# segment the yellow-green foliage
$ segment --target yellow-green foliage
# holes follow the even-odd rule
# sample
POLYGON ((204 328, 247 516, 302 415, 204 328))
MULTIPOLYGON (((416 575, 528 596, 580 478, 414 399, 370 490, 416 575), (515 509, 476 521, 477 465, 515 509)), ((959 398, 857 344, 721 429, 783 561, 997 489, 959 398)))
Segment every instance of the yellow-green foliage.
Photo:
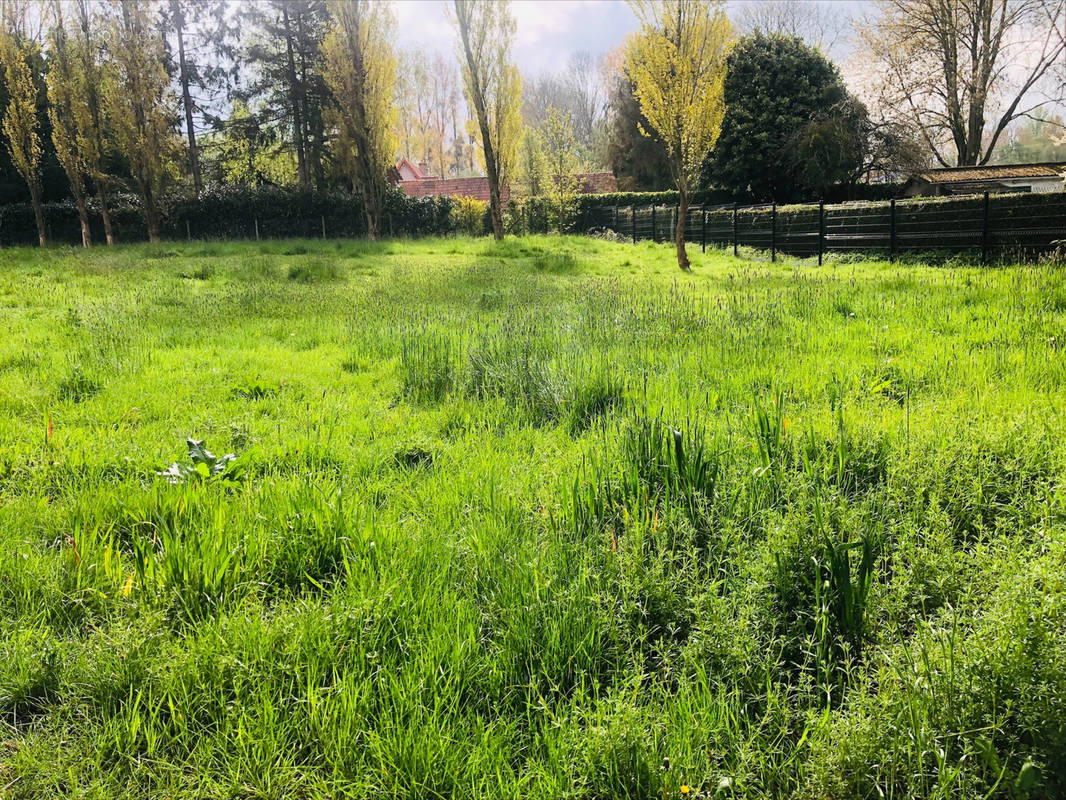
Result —
POLYGON ((0 59, 4 72, 5 86, 8 98, 2 124, 2 129, 11 159, 17 170, 30 186, 32 192, 39 192, 40 180, 40 162, 42 154, 36 108, 37 92, 27 60, 29 45, 23 44, 10 32, 0 32, 0 59))
POLYGON ((378 238, 383 199, 386 189, 386 172, 394 152, 393 133, 396 111, 393 101, 396 78, 396 60, 392 47, 395 23, 391 10, 386 3, 363 0, 335 0, 329 3, 331 26, 322 46, 325 81, 334 99, 332 114, 337 122, 339 157, 363 197, 371 238, 378 238))
POLYGON ((717 140, 725 114, 724 93, 726 63, 732 31, 721 3, 704 0, 630 0, 641 27, 627 42, 625 52, 625 71, 634 84, 634 93, 652 130, 641 132, 659 137, 666 147, 681 191, 695 178, 706 156, 717 140))
POLYGON ((467 235, 478 236, 485 232, 485 216, 488 210, 488 203, 472 197, 461 196, 454 199, 450 214, 453 226, 456 231, 467 235))

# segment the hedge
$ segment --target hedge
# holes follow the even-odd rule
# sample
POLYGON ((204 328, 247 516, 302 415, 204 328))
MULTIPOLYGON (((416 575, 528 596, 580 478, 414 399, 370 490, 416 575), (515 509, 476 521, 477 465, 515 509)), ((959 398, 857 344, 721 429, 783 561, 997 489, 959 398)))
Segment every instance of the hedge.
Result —
MULTIPOLYGON (((162 222, 161 235, 166 239, 236 239, 259 238, 318 237, 325 235, 331 237, 361 237, 366 235, 366 225, 361 198, 348 192, 304 192, 278 187, 245 188, 229 187, 208 190, 198 198, 177 196, 165 197, 161 203, 162 222)), ((386 198, 383 231, 388 236, 446 235, 453 232, 451 213, 454 199, 448 197, 408 198, 398 190, 390 190, 386 198)), ((127 195, 113 197, 109 208, 116 239, 121 242, 145 241, 148 234, 137 198, 127 195)), ((37 235, 32 208, 27 204, 0 206, 0 245, 36 244, 37 235)), ((44 204, 44 214, 49 241, 76 244, 82 240, 74 201, 44 204)), ((90 226, 94 242, 104 242, 103 226, 98 207, 94 202, 90 204, 90 226)))

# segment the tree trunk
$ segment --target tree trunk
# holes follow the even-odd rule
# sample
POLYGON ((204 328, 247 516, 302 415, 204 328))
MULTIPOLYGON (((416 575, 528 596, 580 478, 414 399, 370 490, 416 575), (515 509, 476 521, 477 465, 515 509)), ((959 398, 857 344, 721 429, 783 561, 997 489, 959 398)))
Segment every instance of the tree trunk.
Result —
POLYGON ((312 115, 309 109, 310 101, 306 39, 304 24, 304 17, 301 13, 296 15, 298 51, 300 63, 299 84, 301 92, 301 116, 303 127, 302 137, 305 143, 305 147, 308 179, 308 185, 320 191, 326 183, 323 169, 323 147, 325 136, 321 114, 312 115))
POLYGON ((189 85, 189 78, 184 47, 184 16, 180 0, 171 0, 171 7, 174 18, 174 22, 178 47, 179 65, 179 72, 188 137, 190 166, 196 195, 200 196, 202 192, 202 177, 193 119, 192 100, 189 85))
POLYGON ((143 192, 144 210, 149 239, 149 242, 154 244, 161 242, 160 233, 160 222, 158 209, 154 195, 150 188, 145 187, 143 192))
POLYGON ((39 245, 43 247, 47 242, 46 230, 41 201, 41 188, 33 181, 29 181, 29 187, 32 206, 39 238, 39 245))
POLYGON ((91 247, 91 232, 89 222, 88 212, 85 201, 84 191, 84 187, 74 192, 76 206, 78 214, 81 231, 83 247, 87 248, 91 247))
POLYGON ((689 206, 689 196, 687 187, 679 190, 679 198, 677 222, 675 232, 675 242, 677 254, 678 265, 681 270, 686 272, 690 272, 691 268, 686 249, 685 242, 685 223, 689 206))
POLYGON ((380 237, 380 228, 381 208, 380 203, 370 197, 367 191, 362 192, 364 208, 367 223, 368 237, 371 241, 377 241, 380 237))
POLYGON ((285 33, 290 100, 292 107, 294 135, 298 166, 298 175, 300 188, 306 191, 310 189, 310 175, 307 162, 305 130, 302 111, 300 92, 297 80, 292 35, 287 5, 282 3, 283 26, 285 33))
POLYGON ((97 180, 97 196, 101 209, 101 214, 105 235, 106 244, 112 247, 115 243, 108 204, 106 190, 103 181, 97 180))
POLYGON ((492 179, 490 179, 490 215, 494 238, 497 242, 504 238, 504 232, 499 181, 494 169, 492 179))

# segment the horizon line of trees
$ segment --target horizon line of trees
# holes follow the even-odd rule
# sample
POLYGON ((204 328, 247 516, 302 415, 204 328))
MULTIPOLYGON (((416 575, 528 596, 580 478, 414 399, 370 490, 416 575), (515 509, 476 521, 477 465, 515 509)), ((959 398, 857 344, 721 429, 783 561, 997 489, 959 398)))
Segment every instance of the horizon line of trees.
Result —
POLYGON ((224 0, 5 0, 0 6, 0 126, 6 146, 0 162, 0 201, 28 196, 44 244, 41 202, 61 196, 73 198, 81 223, 83 245, 92 244, 86 207, 100 209, 107 243, 114 242, 107 207, 116 191, 137 194, 151 240, 158 239, 161 196, 178 191, 197 196, 213 185, 289 185, 306 191, 345 188, 361 195, 371 235, 378 235, 387 172, 403 154, 441 176, 486 175, 493 231, 503 236, 501 192, 547 200, 560 229, 574 200, 577 173, 610 168, 623 190, 677 189, 683 202, 696 190, 719 189, 745 200, 794 200, 935 164, 978 164, 1000 157, 1066 157, 1066 139, 1048 136, 1063 125, 1053 112, 1065 93, 1066 0, 883 0, 857 27, 870 79, 857 95, 825 53, 843 34, 839 21, 818 2, 801 11, 795 3, 767 0, 745 7, 738 37, 721 3, 696 0, 629 0, 641 28, 604 57, 578 51, 560 72, 523 79, 510 54, 517 28, 507 0, 448 0, 448 14, 456 35, 455 59, 395 49, 396 21, 389 3, 378 0, 257 0, 235 7, 224 0), (1025 52, 1022 67, 1007 60, 1025 52))

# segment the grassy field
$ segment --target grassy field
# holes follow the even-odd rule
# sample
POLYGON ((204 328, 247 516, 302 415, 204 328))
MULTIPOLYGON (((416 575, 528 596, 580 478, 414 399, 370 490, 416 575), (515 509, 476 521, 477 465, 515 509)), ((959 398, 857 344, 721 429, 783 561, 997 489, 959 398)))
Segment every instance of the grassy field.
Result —
POLYGON ((670 246, 532 237, 510 241, 290 242, 0 251, 0 796, 27 797, 783 798, 1049 798, 1066 796, 1066 275, 1061 268, 779 263, 695 253, 693 276, 678 273, 670 246))

